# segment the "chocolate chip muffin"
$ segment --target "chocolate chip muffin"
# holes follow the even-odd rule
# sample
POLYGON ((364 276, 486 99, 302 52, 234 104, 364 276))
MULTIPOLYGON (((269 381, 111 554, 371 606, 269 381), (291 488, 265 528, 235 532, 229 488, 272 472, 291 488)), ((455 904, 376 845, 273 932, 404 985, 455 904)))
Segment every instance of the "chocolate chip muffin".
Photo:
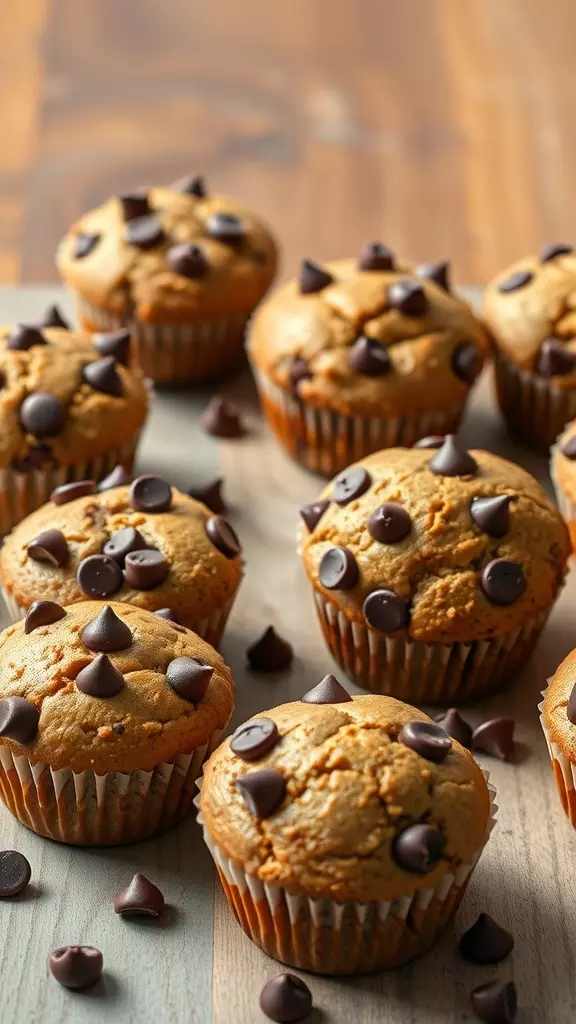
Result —
POLYGON ((576 650, 572 650, 566 657, 548 682, 547 688, 544 692, 544 699, 539 706, 541 714, 540 719, 546 740, 557 787, 563 808, 572 825, 576 828, 576 650))
POLYGON ((58 269, 75 298, 80 322, 89 330, 100 331, 129 326, 135 337, 144 374, 160 383, 179 383, 226 375, 238 366, 242 358, 245 323, 275 277, 277 262, 276 244, 264 221, 229 198, 210 194, 202 178, 188 178, 166 187, 144 189, 114 197, 79 219, 64 238, 57 253, 58 269))
POLYGON ((217 647, 243 574, 243 561, 239 542, 233 529, 221 515, 214 515, 205 505, 179 492, 159 476, 140 476, 129 486, 117 486, 104 490, 91 480, 81 481, 55 489, 48 502, 22 522, 7 539, 0 552, 0 582, 13 622, 21 619, 34 602, 45 599, 65 605, 80 601, 110 598, 156 612, 191 629, 217 647))
POLYGON ((0 328, 0 534, 5 534, 18 522, 45 501, 56 486, 89 476, 99 480, 118 463, 131 468, 139 435, 147 415, 148 399, 141 372, 129 366, 129 335, 105 334, 95 339, 84 333, 68 330, 59 314, 51 308, 40 325, 26 324, 0 328))
POLYGON ((559 508, 569 529, 572 545, 572 550, 576 552, 576 421, 570 423, 551 450, 550 474, 554 487, 559 508))
POLYGON ((10 627, 0 635, 0 795, 8 808, 24 825, 51 839, 77 844, 116 845, 159 834, 188 814, 203 761, 217 741, 232 712, 234 687, 230 671, 216 652, 197 635, 143 609, 117 603, 85 602, 66 608, 45 599, 32 605, 24 621, 10 627))
POLYGON ((392 698, 375 695, 352 698, 334 677, 328 676, 299 701, 276 708, 246 722, 213 754, 206 766, 199 799, 200 820, 229 902, 242 928, 267 954, 299 968, 324 973, 363 973, 393 967, 421 954, 436 940, 456 911, 492 825, 491 799, 485 778, 469 752, 421 712, 392 698))
POLYGON ((385 246, 374 242, 357 259, 342 260, 323 267, 304 260, 298 279, 287 283, 262 305, 251 322, 248 349, 265 414, 275 434, 289 453, 308 468, 329 475, 345 468, 349 463, 384 447, 410 445, 425 435, 451 431, 457 428, 469 391, 481 369, 488 346, 487 332, 467 304, 451 292, 447 263, 416 266, 411 262, 394 256, 385 246))
POLYGON ((576 416, 576 254, 571 245, 553 244, 545 247, 539 255, 519 260, 496 277, 488 286, 485 293, 484 313, 494 339, 496 383, 500 407, 511 431, 521 439, 544 450, 553 444, 565 425, 576 416))
POLYGON ((384 450, 352 466, 327 486, 316 503, 302 507, 302 559, 312 588, 323 633, 335 659, 355 681, 369 689, 418 702, 454 702, 468 700, 510 681, 526 662, 563 583, 569 551, 568 532, 558 512, 538 482, 523 469, 489 452, 463 450, 452 434, 444 438, 428 438, 423 444, 437 446, 384 450))

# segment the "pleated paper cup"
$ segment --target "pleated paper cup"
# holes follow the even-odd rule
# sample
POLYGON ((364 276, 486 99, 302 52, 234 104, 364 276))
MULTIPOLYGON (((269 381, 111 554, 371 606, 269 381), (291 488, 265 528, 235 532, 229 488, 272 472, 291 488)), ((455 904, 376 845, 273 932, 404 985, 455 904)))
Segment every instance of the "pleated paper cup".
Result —
MULTIPOLYGON (((440 936, 455 914, 480 856, 494 826, 497 809, 495 788, 488 783, 491 802, 490 816, 483 844, 471 860, 445 875, 435 888, 417 890, 411 895, 391 901, 339 902, 329 899, 313 899, 303 891, 289 891, 284 887, 263 882, 225 854, 208 831, 201 812, 198 816, 206 843, 212 855, 229 905, 243 930, 267 954, 292 967, 322 974, 363 974, 396 967, 424 953, 440 936)), ((487 783, 490 775, 484 772, 487 783)))
POLYGON ((554 468, 555 462, 559 452, 559 447, 556 443, 551 450, 551 454, 549 470, 551 479, 554 489, 556 499, 559 510, 567 525, 569 531, 573 552, 576 552, 576 504, 571 498, 563 489, 560 484, 554 468))
POLYGON ((496 387, 499 405, 511 431, 521 439, 544 451, 553 444, 568 422, 576 418, 576 389, 571 390, 560 388, 548 379, 517 366, 500 351, 496 351, 494 358, 496 387))
MULTIPOLYGON (((557 788, 563 809, 573 827, 576 828, 576 764, 566 757, 558 745, 551 738, 550 733, 546 725, 543 712, 544 700, 537 706, 540 713, 540 723, 544 734, 557 788)), ((547 688, 541 693, 544 698, 547 688)))

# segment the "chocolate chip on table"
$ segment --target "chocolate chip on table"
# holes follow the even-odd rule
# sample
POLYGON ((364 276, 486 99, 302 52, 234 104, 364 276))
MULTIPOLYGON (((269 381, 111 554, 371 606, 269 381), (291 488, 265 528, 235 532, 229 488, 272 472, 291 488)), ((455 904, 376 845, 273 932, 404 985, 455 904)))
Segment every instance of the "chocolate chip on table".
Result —
POLYGON ((576 683, 572 690, 568 702, 566 712, 567 710, 567 716, 569 720, 572 724, 576 724, 576 683))
POLYGON ((444 437, 443 443, 428 464, 429 470, 437 475, 452 477, 457 476, 475 476, 478 471, 478 464, 468 451, 461 446, 455 435, 449 434, 444 437))
POLYGON ((404 507, 394 502, 388 502, 380 506, 369 516, 367 524, 368 531, 373 538, 382 544, 394 544, 404 539, 411 532, 412 524, 410 516, 404 507))
POLYGON ((63 505, 78 498, 96 493, 96 482, 92 480, 81 480, 62 485, 55 488, 50 495, 50 500, 55 504, 59 506, 63 505))
POLYGON ((96 658, 79 672, 75 680, 77 689, 89 696, 98 698, 107 699, 115 696, 125 688, 125 683, 123 675, 111 661, 105 653, 99 653, 96 658))
POLYGON ((152 212, 151 209, 147 192, 143 190, 129 192, 122 194, 118 197, 121 205, 124 222, 128 222, 137 218, 146 217, 152 212))
POLYGON ((469 385, 472 385, 478 376, 482 368, 482 362, 478 350, 474 344, 470 343, 463 343, 455 348, 451 360, 451 366, 455 376, 462 380, 469 385))
POLYGON ((182 193, 195 196, 198 198, 205 198, 207 194, 206 184, 203 176, 189 176, 179 179, 170 186, 171 189, 182 193))
POLYGON ((436 721, 449 735, 463 746, 467 748, 471 748, 472 734, 472 728, 460 714, 456 708, 449 708, 436 717, 436 721))
POLYGON ((213 667, 197 659, 188 657, 179 657, 172 660, 167 666, 166 673, 167 682, 177 695, 190 703, 197 703, 201 701, 205 694, 214 672, 213 667))
POLYGON ((0 851, 0 898, 12 897, 21 894, 29 883, 31 876, 31 867, 26 857, 17 851, 11 850, 0 851))
POLYGON ((86 625, 81 634, 82 641, 87 648, 94 652, 113 652, 127 649, 132 645, 133 639, 131 631, 125 622, 123 622, 110 606, 106 605, 92 621, 86 625))
POLYGON ((527 271, 517 271, 502 281, 497 285, 499 292, 506 294, 516 291, 528 285, 533 279, 533 275, 531 271, 525 270, 527 271))
POLYGON ((392 844, 392 856, 396 863, 405 870, 412 873, 425 874, 433 870, 442 853, 444 846, 444 839, 440 831, 431 825, 418 823, 407 827, 398 833, 392 844))
POLYGON ((61 314, 58 306, 54 304, 50 304, 47 308, 41 321, 40 328, 58 328, 68 330, 70 329, 70 325, 61 314))
POLYGON ((474 522, 483 532, 492 537, 501 538, 508 534, 510 523, 510 512, 509 507, 513 497, 509 495, 497 495, 490 497, 473 499, 470 508, 471 517, 474 522))
POLYGON ((450 274, 450 265, 449 261, 440 261, 419 265, 416 269, 417 276, 434 283, 447 293, 451 293, 450 274))
POLYGON ((38 562, 61 568, 67 564, 69 556, 69 551, 67 542, 61 531, 54 529, 49 529, 40 533, 27 544, 26 550, 29 557, 38 562))
POLYGON ((66 612, 60 605, 55 602, 47 600, 41 600, 32 603, 29 608, 26 615, 24 625, 24 633, 28 634, 41 627, 52 624, 65 616, 66 612))
POLYGON ((125 527, 113 533, 103 547, 103 553, 108 556, 113 558, 123 569, 126 557, 131 552, 147 548, 147 543, 143 536, 136 528, 130 527, 125 527))
POLYGON ((229 523, 222 516, 216 515, 207 520, 206 525, 206 532, 209 538, 216 548, 226 557, 231 559, 237 557, 241 552, 241 545, 235 532, 229 523))
POLYGON ((547 338, 541 344, 536 366, 536 372, 541 376, 548 378, 567 375, 574 372, 576 364, 576 357, 562 342, 555 338, 547 338))
POLYGON ((0 700, 0 736, 4 736, 23 745, 28 743, 37 735, 40 714, 36 706, 25 698, 17 697, 7 697, 0 700))
POLYGON ((63 403, 54 395, 42 392, 35 392, 28 395, 23 401, 20 407, 20 423, 26 432, 38 438, 56 437, 63 428, 66 413, 63 403))
POLYGON ((325 552, 321 559, 318 572, 320 583, 328 589, 353 589, 359 581, 359 572, 357 563, 354 555, 350 549, 342 547, 332 547, 325 552))
POLYGON ((566 243, 552 243, 543 247, 540 254, 540 259, 542 263, 545 263, 555 259, 560 256, 572 254, 575 248, 571 245, 566 243))
POLYGON ((143 475, 135 479, 131 486, 130 495, 130 505, 136 511, 156 514, 169 510, 172 504, 172 488, 162 477, 154 475, 143 475))
POLYGON ((367 244, 362 251, 358 264, 358 269, 364 271, 393 271, 395 268, 395 260, 393 252, 381 242, 373 242, 367 244))
POLYGON ((187 493, 191 497, 207 506, 210 510, 216 514, 222 514, 226 512, 226 505, 222 494, 223 480, 221 477, 202 487, 198 488, 190 488, 187 493))
POLYGON ((250 812, 256 817, 262 819, 269 817, 278 807, 284 798, 286 790, 286 783, 282 774, 274 769, 262 769, 236 778, 235 782, 250 812))
POLYGON ((151 590, 161 585, 169 575, 170 567, 162 552, 153 548, 131 551, 126 555, 124 565, 124 576, 127 584, 136 589, 144 591, 151 590))
POLYGON ((35 346, 46 346, 48 343, 41 331, 38 327, 33 326, 20 323, 10 333, 7 340, 7 350, 26 351, 35 346))
POLYGON ((472 749, 481 751, 508 762, 514 759, 514 734, 515 724, 513 719, 504 716, 500 716, 486 721, 474 729, 472 736, 472 749))
POLYGON ((237 245, 242 242, 246 234, 246 226, 244 221, 238 216, 234 214, 221 211, 210 214, 205 224, 206 233, 212 238, 229 245, 237 245))
POLYGON ((165 909, 165 901, 161 890, 144 875, 140 873, 135 873, 129 885, 118 893, 114 900, 114 912, 122 916, 146 916, 156 918, 160 917, 165 909))
POLYGON ((485 595, 491 603, 503 606, 509 605, 515 602, 524 594, 527 584, 522 568, 519 564, 510 559, 498 558, 488 563, 481 574, 481 588, 485 595))
POLYGON ((174 611, 169 607, 154 610, 154 614, 166 620, 175 625, 180 625, 180 621, 178 617, 174 611))
POLYGON ((429 435, 415 442, 412 447, 415 449, 438 449, 442 447, 445 441, 446 435, 429 435))
POLYGON ((576 434, 567 440, 564 444, 561 449, 561 453, 567 458, 571 460, 576 460, 576 434))
POLYGON ((77 582, 84 594, 92 598, 107 598, 121 590, 124 582, 122 572, 115 560, 105 555, 92 555, 83 560, 78 567, 77 576, 77 582))
POLYGON ((376 340, 362 335, 355 342, 349 351, 349 366, 356 372, 365 376, 376 377, 387 374, 392 368, 392 363, 386 348, 376 340))
POLYGON ((249 665, 253 670, 267 672, 277 672, 282 671, 290 665, 293 659, 293 647, 279 635, 273 627, 269 626, 255 643, 247 649, 247 657, 249 665))
POLYGON ((478 964, 495 964, 506 958, 514 948, 514 940, 512 935, 502 927, 487 913, 481 913, 474 924, 462 935, 459 941, 460 954, 468 961, 478 964))
POLYGON ((131 338, 129 329, 119 329, 117 330, 100 333, 93 335, 92 340, 95 347, 102 357, 112 357, 117 361, 127 366, 129 361, 131 338))
POLYGON ((103 955, 95 946, 81 945, 70 945, 57 948, 50 955, 48 959, 48 968, 56 980, 64 987, 75 990, 86 988, 94 984, 101 978, 103 967, 103 955))
POLYGON ((97 360, 85 365, 82 372, 82 379, 94 390, 115 397, 121 397, 124 393, 124 389, 122 381, 117 369, 115 357, 108 356, 101 359, 97 360))
POLYGON ((477 1017, 488 1024, 512 1024, 516 1020, 517 1010, 517 991, 513 982, 503 982, 497 979, 479 986, 471 992, 470 997, 472 1007, 477 1017))
POLYGON ((346 702, 350 702, 352 698, 348 692, 333 675, 327 674, 317 685, 308 691, 300 698, 301 702, 313 704, 338 704, 346 702))
POLYGON ((301 1021, 311 1013, 313 1004, 311 991, 305 982, 294 974, 286 972, 273 978, 265 984, 260 994, 259 1003, 261 1011, 270 1019, 281 1024, 289 1024, 301 1021))
POLYGON ((301 262, 299 277, 299 287, 300 293, 304 295, 313 294, 319 292, 332 283, 334 279, 332 275, 317 264, 310 260, 306 259, 301 262))
POLYGON ((280 737, 276 723, 271 718, 262 717, 246 722, 238 727, 231 738, 230 747, 234 754, 240 756, 243 760, 252 761, 259 759, 269 752, 279 742, 280 737))
POLYGON ((166 254, 166 258, 170 269, 180 276, 193 280, 202 278, 208 271, 209 265, 205 255, 202 250, 198 245, 191 243, 180 243, 169 248, 166 254))
POLYGON ((74 247, 73 254, 76 259, 82 259, 88 256, 98 244, 101 236, 98 234, 81 233, 76 236, 74 247))
POLYGON ((207 433, 220 438, 230 439, 244 436, 245 430, 238 409, 219 396, 214 396, 200 417, 200 424, 207 433))
POLYGON ((116 465, 109 474, 100 481, 97 485, 97 490, 100 494, 105 491, 130 484, 132 478, 124 466, 120 465, 116 465))
POLYGON ((299 513, 307 528, 309 533, 313 531, 330 504, 330 500, 326 499, 321 500, 301 506, 299 513))
POLYGON ((408 626, 410 619, 409 605, 404 599, 391 590, 387 589, 374 590, 364 601, 363 610, 364 618, 371 627, 380 632, 389 633, 408 626))
POLYGON ((289 371, 289 376, 288 380, 290 390, 293 396, 297 397, 299 392, 299 386, 302 381, 313 379, 313 374, 306 360, 299 356, 297 356, 292 359, 289 371))
POLYGON ((161 244, 165 239, 165 233, 161 224, 155 216, 151 215, 138 218, 130 221, 125 225, 124 232, 124 236, 127 242, 135 247, 145 251, 153 248, 161 244))
POLYGON ((399 742, 408 747, 422 757, 435 763, 440 763, 445 760, 452 748, 452 740, 446 731, 436 723, 417 721, 405 723, 400 732, 398 738, 399 742))
POLYGON ((350 468, 344 471, 337 476, 334 482, 332 493, 332 500, 342 507, 359 497, 367 491, 371 485, 372 481, 368 472, 361 466, 350 468))
POLYGON ((388 290, 388 303, 390 307, 397 310, 407 317, 421 317, 425 315, 428 309, 428 298, 420 282, 412 279, 402 279, 391 284, 388 290))

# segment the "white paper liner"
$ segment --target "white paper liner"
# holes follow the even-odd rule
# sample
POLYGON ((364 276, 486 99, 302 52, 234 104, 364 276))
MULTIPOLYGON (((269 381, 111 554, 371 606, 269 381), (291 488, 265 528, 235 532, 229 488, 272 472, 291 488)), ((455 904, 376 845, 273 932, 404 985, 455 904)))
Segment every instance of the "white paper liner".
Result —
MULTIPOLYGON (((546 724, 543 712, 544 700, 537 705, 540 713, 540 722, 547 746, 553 769, 557 787, 563 808, 572 825, 576 828, 576 764, 568 759, 557 744, 553 742, 546 724)), ((541 692, 544 699, 548 687, 541 692)))
POLYGON ((566 424, 576 417, 576 389, 562 389, 549 380, 537 374, 519 367, 501 351, 496 350, 494 355, 495 375, 499 406, 512 431, 524 440, 536 445, 540 449, 547 448, 554 443, 566 424))

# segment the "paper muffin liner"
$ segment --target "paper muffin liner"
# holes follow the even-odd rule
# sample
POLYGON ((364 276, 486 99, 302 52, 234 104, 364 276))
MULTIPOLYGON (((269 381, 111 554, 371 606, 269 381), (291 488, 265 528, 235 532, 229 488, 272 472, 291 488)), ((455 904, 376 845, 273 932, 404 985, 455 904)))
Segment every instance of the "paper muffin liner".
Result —
MULTIPOLYGON (((552 740, 544 718, 543 710, 544 700, 537 706, 540 713, 540 722, 546 742, 558 791, 563 809, 572 825, 576 829, 576 764, 567 757, 556 743, 552 740)), ((548 686, 541 692, 544 698, 548 686)))
MULTIPOLYGON (((417 890, 413 894, 392 901, 340 902, 309 897, 304 891, 290 892, 284 887, 263 882, 225 854, 210 834, 199 809, 198 820, 203 830, 204 839, 214 860, 229 905, 243 930, 267 954, 290 966, 323 974, 362 974, 395 967, 424 953, 441 934, 454 916, 496 820, 496 792, 489 780, 489 773, 483 772, 490 794, 490 815, 483 843, 472 859, 452 873, 447 873, 434 888, 417 890)), ((199 807, 199 795, 194 802, 199 807)), ((203 783, 198 779, 198 790, 203 783)))
POLYGON ((252 365, 262 407, 271 428, 289 454, 308 469, 330 477, 344 469, 353 462, 382 449, 396 446, 409 447, 426 435, 451 433, 456 431, 465 407, 466 399, 450 407, 426 414, 388 418, 349 416, 326 409, 316 408, 295 397, 287 390, 281 388, 257 367, 252 365))
POLYGON ((326 642, 334 658, 352 680, 372 692, 394 697, 408 703, 429 703, 442 704, 463 703, 496 690, 510 681, 523 667, 529 658, 550 613, 550 608, 532 618, 516 629, 494 638, 466 643, 428 643, 400 638, 374 631, 364 623, 349 620, 334 602, 330 602, 319 591, 313 590, 318 616, 326 642))
POLYGON ((556 444, 552 447, 549 470, 559 511, 566 523, 569 531, 573 553, 576 552, 576 504, 562 488, 559 482, 554 469, 554 464, 560 448, 556 444))
POLYGON ((496 387, 499 405, 511 431, 521 439, 530 443, 541 449, 547 449, 553 444, 568 422, 576 418, 576 389, 562 389, 546 378, 517 366, 500 351, 496 351, 494 359, 496 387))

